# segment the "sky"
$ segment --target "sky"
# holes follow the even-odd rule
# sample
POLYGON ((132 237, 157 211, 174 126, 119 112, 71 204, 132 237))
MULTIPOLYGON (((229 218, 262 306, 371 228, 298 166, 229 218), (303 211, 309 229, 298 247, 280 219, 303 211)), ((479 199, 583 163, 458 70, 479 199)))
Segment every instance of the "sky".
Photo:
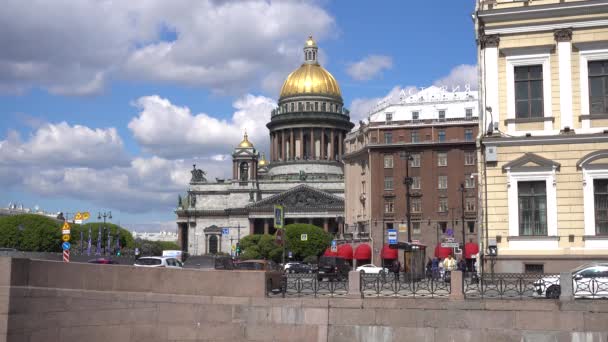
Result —
POLYGON ((208 179, 231 178, 230 154, 247 129, 250 141, 262 152, 269 150, 267 123, 285 77, 302 63, 304 41, 311 34, 318 43, 320 63, 337 78, 353 123, 366 118, 376 104, 406 88, 466 84, 476 87, 476 51, 472 18, 475 0, 403 1, 312 1, 138 0, 122 1, 100 0, 5 0, 0 15, 0 122, 0 208, 12 203, 31 208, 37 206, 49 212, 91 212, 112 211, 113 222, 136 230, 174 230, 176 198, 187 190, 192 164, 206 171, 208 179))

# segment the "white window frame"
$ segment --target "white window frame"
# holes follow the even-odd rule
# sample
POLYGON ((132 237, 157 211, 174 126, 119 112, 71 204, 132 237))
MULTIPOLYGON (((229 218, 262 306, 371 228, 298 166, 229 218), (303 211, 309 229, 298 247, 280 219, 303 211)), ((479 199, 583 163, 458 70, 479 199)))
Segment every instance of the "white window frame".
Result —
POLYGON ((470 166, 475 165, 476 157, 476 152, 470 151, 465 151, 464 160, 464 165, 466 166, 470 166), (473 156, 473 163, 467 163, 467 155, 469 154, 473 156))
POLYGON ((466 113, 469 109, 471 112, 471 117, 469 118, 473 118, 474 116, 474 108, 472 107, 466 107, 465 110, 465 119, 468 119, 466 113))
POLYGON ((421 157, 420 153, 416 153, 412 154, 412 160, 410 162, 410 167, 421 167, 421 157), (417 159, 418 163, 414 164, 415 159, 416 161, 417 159), (415 157, 417 156, 418 158, 415 157))
MULTIPOLYGON (((516 119, 515 94, 515 89, 514 68, 519 66, 542 65, 543 79, 543 111, 545 119, 552 116, 551 72, 550 57, 549 53, 542 54, 507 56, 506 59, 507 103, 507 119, 516 119)), ((524 136, 527 132, 523 131, 516 131, 515 123, 509 123, 507 127, 508 134, 524 136)), ((544 121, 544 134, 550 133, 554 127, 552 121, 544 121)))
POLYGON ((438 175, 438 189, 444 190, 448 188, 448 176, 446 175, 438 175), (445 179, 445 187, 440 186, 442 185, 441 179, 445 179))
POLYGON ((417 190, 421 189, 421 177, 419 176, 413 176, 412 178, 412 184, 411 189, 415 189, 417 190), (418 179, 418 183, 416 187, 415 184, 416 184, 413 180, 414 179, 418 179))
POLYGON ((438 152, 437 157, 437 166, 440 167, 447 167, 448 163, 448 153, 446 152, 438 152), (442 161, 442 158, 444 161, 444 163, 440 162, 442 161), (443 159, 442 156, 445 156, 445 159, 443 159))
POLYGON ((384 155, 383 164, 385 169, 390 169, 394 168, 394 159, 393 155, 385 154, 387 155, 384 155), (390 166, 387 166, 387 160, 390 160, 390 166))
POLYGON ((545 250, 558 249, 558 242, 555 238, 558 234, 557 205, 555 167, 552 171, 532 172, 515 172, 507 171, 508 187, 508 202, 509 236, 515 237, 519 236, 519 213, 518 182, 529 181, 545 181, 546 185, 547 215, 547 239, 543 239, 536 236, 525 240, 519 239, 509 241, 509 249, 524 250, 545 250))
MULTIPOLYGON (((595 217, 595 206, 594 183, 594 179, 608 179, 608 170, 590 170, 583 167, 583 185, 584 207, 584 231, 585 236, 596 236, 595 217)), ((585 240, 585 248, 601 248, 603 249, 608 248, 608 239, 604 240, 585 240)))
MULTIPOLYGON (((604 60, 608 60, 608 49, 582 50, 582 48, 579 52, 580 61, 579 59, 580 91, 580 103, 581 115, 590 115, 589 91, 588 76, 588 63, 591 61, 604 60)), ((591 133, 594 131, 603 131, 604 127, 591 128, 591 120, 585 119, 581 121, 582 130, 590 131, 584 133, 591 133)))

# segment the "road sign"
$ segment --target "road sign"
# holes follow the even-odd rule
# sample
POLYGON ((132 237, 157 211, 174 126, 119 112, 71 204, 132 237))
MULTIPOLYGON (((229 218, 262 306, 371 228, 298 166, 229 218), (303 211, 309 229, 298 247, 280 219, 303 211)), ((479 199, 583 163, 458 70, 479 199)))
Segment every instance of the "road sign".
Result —
POLYGON ((288 258, 292 258, 293 256, 292 251, 289 251, 288 254, 288 258))
POLYGON ((65 221, 62 227, 62 230, 70 230, 70 226, 68 222, 66 221, 65 221))
POLYGON ((453 237, 454 236, 454 232, 453 229, 450 228, 446 230, 446 235, 449 236, 453 237))
POLYGON ((63 235, 62 236, 62 241, 67 242, 70 240, 70 236, 69 234, 65 234, 63 235))
POLYGON ((233 244, 231 248, 233 252, 234 251, 236 250, 236 246, 234 245, 233 244))
POLYGON ((455 238, 451 237, 450 238, 446 238, 445 237, 444 242, 454 243, 455 242, 455 238))
POLYGON ((415 244, 420 244, 420 240, 412 240, 412 243, 415 244))
POLYGON ((284 222, 284 207, 280 205, 275 205, 274 208, 274 227, 277 228, 283 228, 284 222))
POLYGON ((301 241, 307 241, 307 234, 301 234, 301 241))
POLYGON ((82 220, 88 220, 90 218, 90 214, 89 212, 85 212, 83 213, 82 214, 82 220))
POLYGON ((459 243, 455 242, 443 242, 442 244, 441 242, 441 247, 452 248, 457 248, 461 245, 459 243))
POLYGON ((66 229, 62 230, 62 233, 63 235, 70 234, 71 231, 69 229, 65 230, 66 229))
POLYGON ((397 231, 394 229, 389 229, 387 230, 388 234, 388 243, 391 244, 397 244, 397 231))
POLYGON ((69 250, 71 248, 71 244, 68 242, 63 242, 62 245, 62 249, 65 250, 69 250))
POLYGON ((229 235, 229 228, 222 228, 222 235, 229 235))
POLYGON ((67 250, 63 250, 63 261, 65 262, 69 262, 70 260, 70 252, 68 248, 67 250))
POLYGON ((407 224, 399 224, 398 227, 399 232, 402 233, 406 233, 407 231, 407 224))
POLYGON ((337 244, 336 240, 332 240, 331 245, 331 251, 333 252, 337 252, 337 244))
POLYGON ((79 212, 77 212, 74 217, 75 220, 82 220, 82 214, 79 212))

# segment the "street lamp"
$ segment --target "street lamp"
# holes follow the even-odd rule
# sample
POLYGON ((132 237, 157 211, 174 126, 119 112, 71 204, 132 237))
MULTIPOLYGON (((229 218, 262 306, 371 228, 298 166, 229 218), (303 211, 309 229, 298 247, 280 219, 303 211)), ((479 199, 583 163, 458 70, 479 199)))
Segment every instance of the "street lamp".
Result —
POLYGON ((411 216, 410 191, 413 180, 409 175, 409 165, 413 158, 410 153, 405 153, 406 167, 406 176, 404 180, 404 183, 406 187, 406 217, 407 221, 408 239, 408 243, 411 243, 412 239, 411 238, 411 216))
MULTIPOLYGON (((111 211, 107 212, 104 211, 103 213, 99 212, 98 215, 98 220, 101 220, 103 217, 103 229, 105 233, 106 227, 106 219, 111 220, 112 218, 112 216, 111 211)), ((104 254, 107 254, 109 246, 106 245, 105 252, 104 254)), ((109 228, 107 233, 108 237, 110 235, 109 228)))
POLYGON ((464 195, 466 190, 465 187, 464 183, 461 183, 460 186, 459 190, 461 193, 461 203, 462 209, 461 207, 462 213, 461 211, 462 217, 462 229, 463 253, 463 258, 464 256, 464 250, 466 238, 465 225, 465 197, 464 195))

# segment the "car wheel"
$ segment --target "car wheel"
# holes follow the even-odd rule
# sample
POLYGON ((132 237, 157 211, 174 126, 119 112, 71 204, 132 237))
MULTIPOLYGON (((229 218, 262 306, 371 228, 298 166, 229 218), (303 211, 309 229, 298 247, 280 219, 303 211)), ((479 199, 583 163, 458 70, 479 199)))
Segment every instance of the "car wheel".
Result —
POLYGON ((545 294, 546 296, 546 298, 554 299, 558 299, 561 293, 561 287, 558 285, 552 285, 548 287, 545 294))

